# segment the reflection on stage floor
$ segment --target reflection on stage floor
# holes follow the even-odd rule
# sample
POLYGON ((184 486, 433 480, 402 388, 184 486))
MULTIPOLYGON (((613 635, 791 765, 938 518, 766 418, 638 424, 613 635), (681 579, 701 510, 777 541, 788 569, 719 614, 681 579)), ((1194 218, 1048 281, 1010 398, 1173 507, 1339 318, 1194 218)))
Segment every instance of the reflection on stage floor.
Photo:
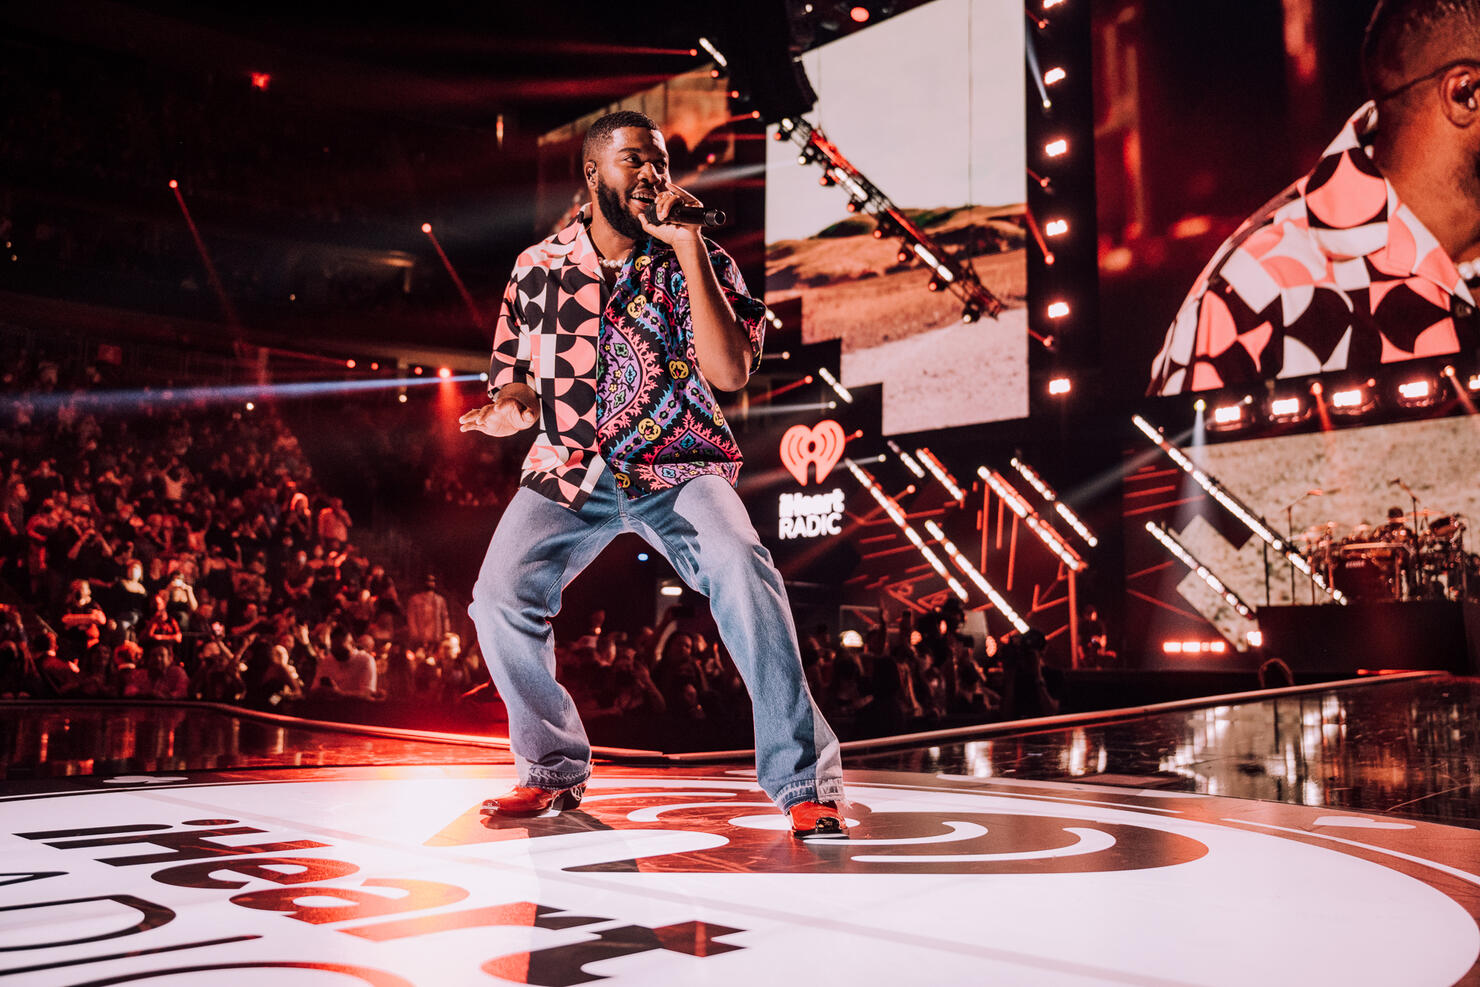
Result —
POLYGON ((993 778, 1065 781, 1196 793, 1388 813, 1480 829, 1480 679, 1436 675, 1146 716, 1133 720, 1014 735, 849 758, 849 766, 993 778))
POLYGON ((514 781, 512 758, 495 742, 367 732, 235 714, 220 707, 8 704, 0 721, 7 776, 0 784, 0 977, 18 986, 152 984, 414 987, 471 984, 754 984, 777 978, 865 985, 1326 983, 1431 985, 1480 984, 1480 814, 1475 811, 1477 681, 1438 677, 1366 685, 1089 726, 847 758, 849 840, 800 844, 757 786, 749 763, 600 762, 579 809, 527 819, 483 819, 479 804, 514 781))

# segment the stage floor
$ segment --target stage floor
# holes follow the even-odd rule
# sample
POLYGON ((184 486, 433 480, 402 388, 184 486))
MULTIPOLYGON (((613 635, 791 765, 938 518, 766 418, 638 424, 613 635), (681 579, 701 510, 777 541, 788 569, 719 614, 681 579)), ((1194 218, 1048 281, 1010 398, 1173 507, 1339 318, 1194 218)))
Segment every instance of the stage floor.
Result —
POLYGON ((508 753, 482 743, 353 733, 234 715, 211 707, 5 705, 7 778, 0 787, 0 977, 15 985, 247 985, 670 984, 752 985, 777 980, 855 984, 1480 984, 1480 831, 1475 804, 1477 682, 1439 676, 1059 730, 846 758, 851 840, 797 844, 744 764, 601 763, 579 811, 485 826, 477 806, 514 779, 508 753), (1428 787, 1416 804, 1377 806, 1428 787), (1455 826, 1422 818, 1439 804, 1455 826))

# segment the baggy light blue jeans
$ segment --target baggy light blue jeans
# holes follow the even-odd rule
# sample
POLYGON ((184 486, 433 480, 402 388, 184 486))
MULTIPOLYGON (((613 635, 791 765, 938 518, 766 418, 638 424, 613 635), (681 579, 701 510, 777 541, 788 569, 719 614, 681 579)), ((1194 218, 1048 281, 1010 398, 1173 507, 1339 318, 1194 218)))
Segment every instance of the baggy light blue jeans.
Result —
POLYGON ((581 509, 574 512, 522 486, 509 503, 492 538, 469 607, 486 663, 508 711, 510 738, 521 785, 564 789, 588 778, 592 749, 570 694, 556 680, 551 618, 560 608, 562 591, 617 534, 635 532, 664 555, 687 584, 709 598, 720 636, 751 694, 759 785, 783 812, 803 801, 841 801, 843 789, 838 741, 810 695, 782 579, 761 543, 736 492, 723 477, 708 475, 634 500, 619 491, 607 470, 581 509))

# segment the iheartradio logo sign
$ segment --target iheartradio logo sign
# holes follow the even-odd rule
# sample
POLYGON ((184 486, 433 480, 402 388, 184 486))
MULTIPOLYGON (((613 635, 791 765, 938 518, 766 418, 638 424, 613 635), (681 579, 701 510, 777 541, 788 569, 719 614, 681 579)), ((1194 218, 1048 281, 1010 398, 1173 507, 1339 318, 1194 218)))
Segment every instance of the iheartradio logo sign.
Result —
POLYGON ((784 433, 780 447, 780 456, 783 465, 802 487, 809 483, 809 467, 815 466, 815 480, 819 485, 823 482, 842 457, 846 437, 842 427, 836 420, 825 420, 813 427, 797 424, 784 433))

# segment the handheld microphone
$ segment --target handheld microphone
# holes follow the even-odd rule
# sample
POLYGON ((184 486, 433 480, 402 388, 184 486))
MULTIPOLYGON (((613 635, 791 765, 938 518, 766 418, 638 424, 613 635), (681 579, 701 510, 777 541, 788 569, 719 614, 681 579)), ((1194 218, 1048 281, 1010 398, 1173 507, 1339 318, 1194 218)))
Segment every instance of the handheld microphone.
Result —
POLYGON ((723 226, 727 221, 727 213, 718 209, 708 209, 698 206, 680 205, 672 208, 666 220, 659 221, 655 203, 648 203, 646 210, 648 221, 656 226, 662 222, 713 228, 723 226))

